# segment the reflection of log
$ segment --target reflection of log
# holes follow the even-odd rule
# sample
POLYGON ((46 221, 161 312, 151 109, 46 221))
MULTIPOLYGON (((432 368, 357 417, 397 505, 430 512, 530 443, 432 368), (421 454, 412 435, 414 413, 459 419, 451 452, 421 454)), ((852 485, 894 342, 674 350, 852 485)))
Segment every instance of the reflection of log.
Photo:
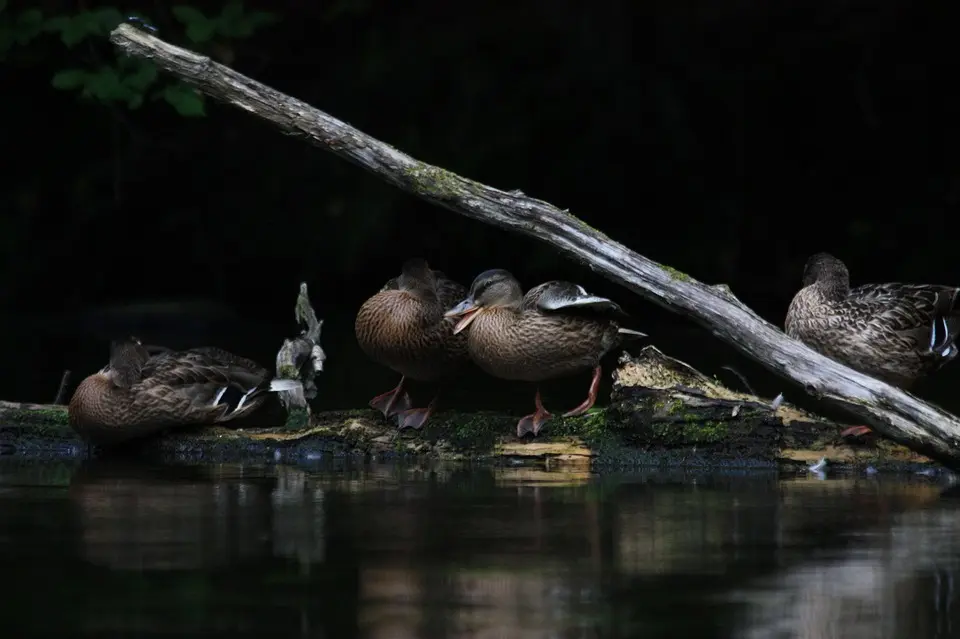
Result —
MULTIPOLYGON (((832 464, 848 462, 889 468, 903 462, 926 461, 903 447, 886 441, 854 447, 840 441, 841 426, 805 413, 784 403, 777 405, 727 388, 649 345, 635 357, 625 354, 616 372, 611 406, 580 417, 552 421, 538 439, 529 443, 514 436, 517 415, 439 412, 421 431, 398 434, 396 427, 371 410, 319 412, 306 424, 294 411, 285 428, 214 428, 179 430, 143 443, 141 451, 209 460, 259 460, 263 458, 291 461, 336 452, 423 455, 444 459, 492 457, 570 465, 597 463, 670 466, 795 466, 826 455, 832 464)), ((0 403, 0 425, 0 444, 27 454, 36 447, 51 449, 57 441, 67 450, 73 449, 73 434, 65 424, 65 407, 0 403)))
POLYGON ((241 466, 219 465, 215 466, 149 465, 94 460, 84 462, 69 480, 69 496, 80 530, 80 550, 87 562, 117 570, 149 571, 211 568, 272 553, 264 544, 265 537, 273 540, 272 554, 312 562, 323 560, 323 492, 312 485, 303 471, 281 466, 275 468, 275 478, 244 478, 241 466))
MULTIPOLYGON (((808 637, 935 637, 941 635, 956 616, 951 604, 955 602, 954 580, 959 576, 953 562, 943 559, 955 557, 960 549, 955 531, 960 522, 960 511, 953 507, 916 507, 938 499, 929 488, 917 490, 913 504, 903 512, 883 499, 874 504, 877 511, 888 510, 879 517, 864 504, 855 506, 857 512, 868 516, 868 521, 858 522, 857 528, 870 532, 834 551, 810 554, 794 565, 783 566, 774 574, 751 579, 741 588, 724 594, 723 602, 741 606, 745 610, 733 635, 747 639, 783 636, 808 637)), ((809 512, 796 514, 799 520, 807 519, 806 536, 815 528, 814 538, 821 540, 823 533, 818 523, 810 521, 809 512)), ((849 508, 849 486, 841 486, 840 503, 849 508)), ((829 506, 818 510, 823 513, 831 512, 829 506)), ((822 485, 840 482, 815 482, 822 485)))
POLYGON ((161 68, 195 85, 204 93, 253 113, 373 173, 385 181, 454 212, 545 241, 570 256, 589 264, 593 269, 650 300, 693 319, 774 372, 804 386, 812 394, 830 401, 872 424, 879 432, 955 467, 960 467, 960 420, 947 413, 908 394, 826 358, 787 336, 736 299, 726 287, 706 285, 680 272, 644 258, 566 212, 516 191, 501 191, 415 159, 306 104, 263 85, 205 57, 172 45, 123 23, 111 33, 110 40, 126 54, 152 60, 161 68))
POLYGON ((99 464, 95 461, 79 468, 70 481, 69 498, 80 532, 78 542, 81 555, 85 561, 117 571, 127 570, 146 571, 208 569, 263 556, 267 551, 262 542, 269 530, 273 505, 268 491, 259 489, 251 480, 247 484, 250 489, 241 496, 239 490, 229 488, 241 483, 237 479, 230 481, 190 467, 99 464), (241 498, 244 515, 226 526, 210 513, 238 512, 241 498))

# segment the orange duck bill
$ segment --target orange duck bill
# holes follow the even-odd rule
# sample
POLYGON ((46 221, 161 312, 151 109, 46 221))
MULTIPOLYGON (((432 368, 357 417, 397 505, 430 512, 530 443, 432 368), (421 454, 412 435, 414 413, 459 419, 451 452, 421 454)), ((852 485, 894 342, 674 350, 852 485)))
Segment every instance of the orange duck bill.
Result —
POLYGON ((476 304, 472 299, 468 297, 446 312, 443 317, 450 318, 461 318, 453 329, 453 333, 457 334, 466 329, 485 308, 476 304))

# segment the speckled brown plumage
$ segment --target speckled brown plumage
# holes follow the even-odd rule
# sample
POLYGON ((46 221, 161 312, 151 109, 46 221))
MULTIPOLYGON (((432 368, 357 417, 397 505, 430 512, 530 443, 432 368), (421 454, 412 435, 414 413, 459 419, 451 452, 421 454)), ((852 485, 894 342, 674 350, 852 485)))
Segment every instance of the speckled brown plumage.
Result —
MULTIPOLYGON (((507 270, 493 269, 480 274, 473 282, 469 296, 448 313, 451 317, 462 317, 455 330, 468 332, 467 348, 470 358, 484 371, 496 377, 509 380, 538 382, 593 368, 594 376, 587 400, 565 416, 581 414, 593 406, 601 373, 600 360, 608 352, 619 345, 623 339, 641 337, 645 334, 620 327, 616 319, 622 312, 617 304, 607 299, 591 295, 578 285, 560 281, 547 282, 534 287, 524 295, 519 283, 507 270)), ((537 391, 537 413, 522 419, 518 427, 518 436, 529 430, 536 434, 549 415, 543 408, 537 391)))
POLYGON ((289 380, 272 380, 269 372, 250 360, 216 348, 200 348, 179 352, 168 351, 151 357, 137 339, 133 338, 112 344, 110 365, 80 382, 68 405, 69 423, 85 440, 105 446, 177 426, 223 423, 250 415, 262 405, 270 390, 284 390, 289 380), (242 406, 238 408, 239 400, 246 393, 242 406))
POLYGON ((850 289, 848 268, 838 259, 824 252, 811 257, 805 266, 803 286, 790 303, 785 323, 785 332, 821 353, 860 371, 903 388, 909 388, 920 378, 937 370, 955 358, 958 350, 954 342, 960 329, 960 309, 957 304, 959 288, 947 286, 892 283, 865 285, 850 289))
POLYGON ((548 282, 531 289, 517 306, 491 307, 469 325, 467 344, 469 356, 482 370, 496 377, 509 380, 537 382, 568 375, 596 367, 605 354, 619 343, 619 326, 609 312, 607 317, 600 313, 583 315, 560 312, 554 313, 546 312, 537 305, 539 299, 553 287, 568 286, 563 282, 548 282))
POLYGON ((443 313, 466 295, 465 287, 448 279, 442 272, 431 269, 423 259, 411 259, 404 264, 401 275, 388 281, 384 287, 360 307, 355 322, 355 333, 361 349, 373 360, 401 374, 402 378, 396 389, 372 399, 370 404, 389 416, 403 411, 400 426, 421 427, 431 409, 415 409, 413 414, 409 412, 409 397, 402 391, 406 378, 429 382, 445 379, 469 361, 466 354, 466 336, 452 333, 456 320, 445 318, 443 313))

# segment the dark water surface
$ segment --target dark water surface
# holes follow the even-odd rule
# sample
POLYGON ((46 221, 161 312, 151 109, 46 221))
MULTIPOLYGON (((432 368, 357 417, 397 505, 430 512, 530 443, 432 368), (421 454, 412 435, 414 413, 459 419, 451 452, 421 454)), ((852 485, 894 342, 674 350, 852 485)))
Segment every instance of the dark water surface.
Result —
POLYGON ((924 477, 818 478, 756 474, 692 475, 664 473, 617 475, 532 470, 342 464, 337 467, 166 466, 88 462, 81 465, 18 461, 0 459, 0 557, 4 586, 0 607, 5 636, 172 636, 378 638, 704 637, 907 638, 960 636, 954 579, 960 557, 960 502, 943 493, 944 482, 924 477))

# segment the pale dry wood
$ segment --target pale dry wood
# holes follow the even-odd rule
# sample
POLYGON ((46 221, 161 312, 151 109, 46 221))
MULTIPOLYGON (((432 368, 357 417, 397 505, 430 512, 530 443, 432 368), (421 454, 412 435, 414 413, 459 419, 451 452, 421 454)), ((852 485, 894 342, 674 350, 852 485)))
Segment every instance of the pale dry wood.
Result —
POLYGON ((812 394, 842 408, 873 426, 880 433, 955 468, 960 468, 960 420, 937 407, 821 355, 790 337, 737 300, 725 285, 709 286, 673 269, 647 259, 557 207, 515 191, 502 191, 422 162, 301 101, 270 88, 208 58, 167 43, 128 24, 120 24, 109 38, 125 54, 153 60, 160 68, 196 86, 203 93, 274 123, 285 133, 295 135, 377 175, 380 179, 456 213, 544 241, 603 275, 655 303, 690 318, 780 376, 796 381, 812 394))

